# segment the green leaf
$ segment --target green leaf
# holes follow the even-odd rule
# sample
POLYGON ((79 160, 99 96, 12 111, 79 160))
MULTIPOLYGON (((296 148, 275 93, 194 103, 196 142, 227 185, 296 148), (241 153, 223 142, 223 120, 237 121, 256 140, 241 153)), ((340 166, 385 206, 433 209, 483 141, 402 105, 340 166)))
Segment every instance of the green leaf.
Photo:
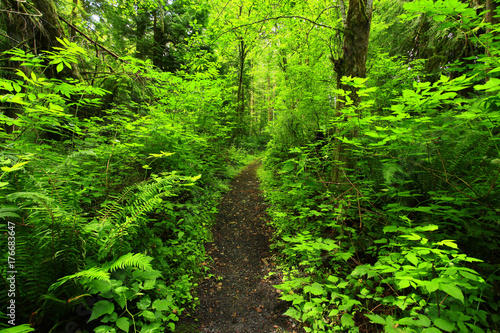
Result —
POLYGON ((429 293, 431 293, 435 291, 439 288, 439 282, 435 281, 435 279, 430 281, 429 281, 425 283, 425 286, 429 293))
POLYGON ((483 85, 477 85, 473 87, 477 90, 486 90, 487 92, 491 92, 500 90, 500 79, 496 78, 489 78, 489 80, 483 85))
POLYGON ((160 311, 165 311, 169 310, 172 304, 172 303, 165 299, 161 299, 161 300, 158 299, 153 302, 152 308, 157 310, 160 311))
POLYGON ((117 322, 116 320, 116 325, 122 330, 126 332, 129 332, 130 323, 128 318, 124 317, 120 317, 122 318, 118 318, 117 322))
POLYGON ((116 331, 113 327, 106 325, 100 325, 94 329, 94 333, 115 333, 116 331))
POLYGON ((64 66, 62 62, 58 64, 56 68, 56 70, 58 73, 62 71, 64 68, 64 66))
POLYGON ((298 320, 300 319, 300 313, 294 308, 290 308, 282 315, 285 315, 295 319, 298 320))
POLYGON ((155 314, 151 311, 146 310, 141 313, 141 314, 143 317, 152 321, 156 320, 156 318, 155 314))
POLYGON ((141 310, 146 310, 151 304, 151 300, 149 295, 145 295, 137 304, 137 307, 141 310))
POLYGON ((369 318, 372 323, 384 325, 386 324, 386 322, 384 318, 378 315, 376 315, 366 314, 365 316, 369 318))
POLYGON ((422 333, 441 333, 443 332, 438 329, 434 327, 429 327, 431 328, 427 328, 422 331, 422 333))
POLYGON ((304 292, 309 292, 317 296, 322 295, 324 291, 322 285, 318 283, 313 283, 312 285, 304 287, 304 292))
POLYGON ((410 286, 410 281, 408 280, 400 280, 399 285, 400 288, 403 289, 404 289, 410 286))
POLYGON ((454 331, 455 327, 455 325, 454 323, 443 318, 435 318, 433 321, 434 325, 443 330, 447 332, 451 332, 454 331))
POLYGON ((445 15, 434 15, 433 18, 434 21, 439 22, 444 22, 447 16, 445 15))
POLYGON ((35 331, 34 327, 33 329, 29 324, 21 324, 23 325, 19 325, 5 329, 2 329, 1 332, 4 333, 25 333, 35 331))
POLYGON ((156 280, 154 279, 150 280, 148 280, 144 281, 143 287, 142 289, 146 290, 150 290, 155 288, 156 282, 156 280))
POLYGON ((450 240, 444 240, 435 244, 438 245, 443 245, 453 248, 458 249, 458 247, 456 243, 454 242, 456 241, 450 240))
POLYGON ((110 302, 105 300, 102 300, 95 303, 92 309, 92 313, 90 319, 87 321, 89 322, 105 314, 110 314, 114 312, 114 304, 110 302))
POLYGON ((341 318, 341 322, 342 326, 347 327, 354 327, 355 323, 351 314, 345 313, 344 313, 341 318))
POLYGON ((463 303, 464 303, 464 296, 461 290, 461 289, 454 285, 450 284, 439 283, 440 288, 439 289, 445 292, 451 296, 459 300, 463 303))
POLYGON ((406 259, 411 262, 414 266, 417 266, 419 262, 419 261, 415 253, 411 252, 410 252, 406 255, 406 259))

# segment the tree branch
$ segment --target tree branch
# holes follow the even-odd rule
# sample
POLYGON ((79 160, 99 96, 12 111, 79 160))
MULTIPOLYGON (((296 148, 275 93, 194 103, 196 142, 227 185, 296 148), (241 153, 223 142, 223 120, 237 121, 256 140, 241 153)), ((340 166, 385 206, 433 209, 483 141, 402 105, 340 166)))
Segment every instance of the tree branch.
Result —
POLYGON ((126 61, 122 59, 115 53, 99 43, 95 41, 89 37, 84 33, 72 24, 62 17, 63 16, 58 15, 60 20, 61 20, 69 26, 80 34, 89 41, 97 46, 109 54, 113 57, 123 62, 127 62, 126 61))
POLYGON ((280 16, 267 18, 238 26, 229 29, 221 33, 214 41, 218 40, 221 36, 227 33, 244 27, 253 25, 261 23, 272 20, 289 19, 299 19, 304 20, 313 24, 317 26, 334 30, 343 32, 342 31, 341 29, 336 28, 320 23, 308 18, 300 16, 294 15, 284 15, 280 16))

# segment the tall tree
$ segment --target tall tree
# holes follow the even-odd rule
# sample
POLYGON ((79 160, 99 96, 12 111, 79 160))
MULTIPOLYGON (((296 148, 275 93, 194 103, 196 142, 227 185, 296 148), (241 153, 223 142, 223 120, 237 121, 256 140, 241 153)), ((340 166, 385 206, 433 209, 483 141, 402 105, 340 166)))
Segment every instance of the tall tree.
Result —
POLYGON ((344 0, 340 0, 341 6, 343 24, 344 30, 343 53, 340 59, 335 62, 335 71, 337 75, 337 87, 346 91, 350 91, 354 92, 351 96, 355 103, 360 102, 355 90, 341 83, 342 77, 347 76, 364 78, 366 75, 366 66, 368 51, 371 24, 373 8, 373 0, 349 0, 347 13, 345 13, 345 5, 344 0))

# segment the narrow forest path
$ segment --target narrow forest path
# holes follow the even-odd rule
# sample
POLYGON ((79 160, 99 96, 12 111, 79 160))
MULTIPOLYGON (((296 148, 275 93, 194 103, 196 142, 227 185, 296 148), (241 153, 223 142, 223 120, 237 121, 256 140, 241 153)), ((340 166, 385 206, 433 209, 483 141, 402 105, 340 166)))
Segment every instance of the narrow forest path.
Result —
POLYGON ((267 216, 265 203, 260 190, 256 172, 261 162, 253 162, 242 171, 231 183, 231 189, 222 199, 219 206, 219 212, 213 232, 213 242, 206 245, 206 251, 213 259, 210 271, 214 276, 200 284, 198 291, 200 303, 192 315, 180 321, 177 332, 246 333, 298 332, 290 318, 282 315, 289 306, 283 301, 278 299, 279 295, 272 286, 281 282, 278 274, 266 279, 266 275, 274 269, 270 257, 270 238, 272 234, 270 227, 266 225, 267 216))

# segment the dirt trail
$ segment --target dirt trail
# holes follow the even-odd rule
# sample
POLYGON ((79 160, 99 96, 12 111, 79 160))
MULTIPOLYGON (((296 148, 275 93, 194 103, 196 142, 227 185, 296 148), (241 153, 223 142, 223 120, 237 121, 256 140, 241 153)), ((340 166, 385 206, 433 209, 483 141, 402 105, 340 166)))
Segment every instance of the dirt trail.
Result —
POLYGON ((194 313, 180 322, 176 331, 182 332, 219 333, 261 333, 296 332, 295 324, 287 317, 282 315, 289 305, 278 299, 279 295, 272 286, 281 282, 278 274, 266 279, 266 275, 274 269, 270 257, 269 240, 272 234, 271 230, 266 224, 266 205, 260 193, 256 170, 261 163, 253 162, 231 182, 231 190, 223 197, 219 206, 219 212, 213 234, 214 242, 206 245, 207 252, 214 260, 210 266, 210 273, 215 276, 204 281, 198 288, 199 305, 194 313))

